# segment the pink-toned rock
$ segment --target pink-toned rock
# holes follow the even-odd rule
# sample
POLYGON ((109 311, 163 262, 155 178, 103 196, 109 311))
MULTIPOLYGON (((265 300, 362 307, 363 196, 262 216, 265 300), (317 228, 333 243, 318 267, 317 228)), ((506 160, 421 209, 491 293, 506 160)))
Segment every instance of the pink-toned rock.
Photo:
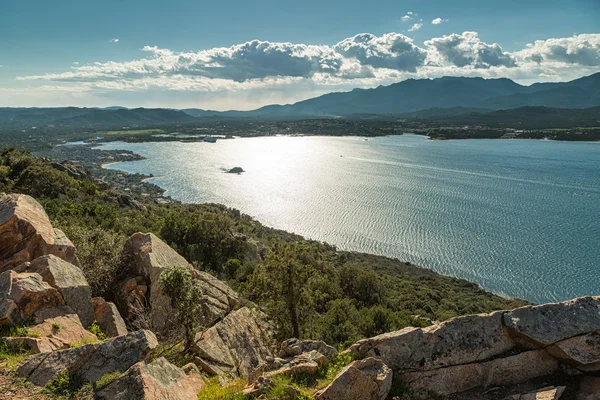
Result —
POLYGON ((146 359, 152 351, 159 345, 155 335, 149 331, 138 331, 126 335, 103 341, 49 353, 35 354, 27 357, 20 365, 17 370, 18 374, 38 386, 43 386, 54 380, 58 376, 65 372, 76 375, 84 382, 95 382, 105 375, 116 371, 123 372, 136 363, 146 359))
POLYGON ((187 373, 167 361, 163 356, 151 362, 140 362, 132 366, 122 375, 96 394, 96 398, 100 400, 197 400, 199 391, 203 388, 204 383, 200 375, 193 371, 187 373))
POLYGON ((64 348, 64 344, 61 340, 45 337, 6 337, 4 338, 0 338, 0 342, 5 343, 8 347, 15 348, 27 348, 30 352, 35 354, 55 351, 64 348))
POLYGON ((102 297, 96 297, 92 299, 93 308, 94 306, 95 319, 103 332, 110 337, 114 337, 128 334, 127 333, 127 329, 124 321, 117 309, 114 303, 105 301, 102 297))
POLYGON ((75 247, 61 231, 53 229, 48 217, 41 205, 31 197, 23 194, 2 194, 0 196, 0 273, 43 255, 53 254, 69 262, 76 262, 75 247))
POLYGON ((53 308, 57 306, 64 305, 64 301, 60 293, 54 288, 44 281, 40 275, 36 273, 17 273, 13 271, 6 271, 0 274, 0 325, 14 325, 23 323, 29 320, 36 312, 49 308, 53 308))
POLYGON ((352 362, 341 371, 327 387, 320 391, 315 395, 318 400, 382 400, 386 399, 391 389, 392 379, 392 370, 385 365, 382 361, 372 358, 352 362))
POLYGON ((35 314, 35 318, 36 324, 29 328, 29 332, 39 336, 54 339, 63 343, 62 348, 67 348, 74 345, 90 343, 98 341, 97 336, 86 330, 81 323, 78 315, 68 306, 57 307, 57 308, 41 310, 35 314))
POLYGON ((86 327, 90 326, 94 320, 94 312, 91 299, 91 289, 81 269, 74 265, 54 255, 47 255, 36 258, 27 268, 27 272, 32 272, 39 273, 45 281, 60 292, 66 304, 74 310, 79 317, 82 324, 86 327))

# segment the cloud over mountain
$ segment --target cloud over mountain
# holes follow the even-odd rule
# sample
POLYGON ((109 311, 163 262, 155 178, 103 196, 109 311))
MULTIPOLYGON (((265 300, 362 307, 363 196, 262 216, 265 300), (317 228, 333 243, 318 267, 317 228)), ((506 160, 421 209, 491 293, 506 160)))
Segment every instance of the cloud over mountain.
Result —
POLYGON ((433 54, 432 60, 445 62, 446 61, 458 67, 472 66, 476 68, 489 68, 495 66, 515 67, 517 63, 515 58, 508 53, 503 51, 501 47, 496 43, 490 44, 484 42, 479 39, 477 32, 470 32, 468 31, 461 34, 453 34, 425 41, 425 45, 431 49, 433 54))
POLYGON ((530 60, 539 63, 546 61, 585 65, 586 66, 600 66, 600 34, 581 34, 581 35, 565 38, 552 38, 545 40, 539 40, 527 45, 527 48, 519 53, 525 60, 530 60))

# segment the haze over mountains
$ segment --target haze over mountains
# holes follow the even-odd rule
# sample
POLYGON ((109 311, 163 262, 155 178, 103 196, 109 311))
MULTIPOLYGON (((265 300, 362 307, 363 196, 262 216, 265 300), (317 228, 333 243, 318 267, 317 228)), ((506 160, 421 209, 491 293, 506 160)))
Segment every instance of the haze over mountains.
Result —
POLYGON ((579 109, 600 106, 600 72, 568 82, 556 83, 537 83, 530 86, 523 86, 507 78, 493 79, 454 77, 445 77, 434 79, 411 79, 390 85, 369 89, 355 89, 349 92, 332 93, 287 105, 270 105, 251 111, 216 111, 197 109, 174 110, 168 109, 126 109, 122 107, 109 107, 105 109, 68 107, 64 108, 0 108, 0 123, 11 126, 49 124, 71 126, 92 126, 101 124, 127 125, 132 124, 143 125, 152 124, 193 123, 199 117, 246 117, 270 119, 295 119, 299 118, 403 115, 416 117, 449 116, 477 113, 486 114, 496 110, 504 110, 525 107, 541 107, 579 109))

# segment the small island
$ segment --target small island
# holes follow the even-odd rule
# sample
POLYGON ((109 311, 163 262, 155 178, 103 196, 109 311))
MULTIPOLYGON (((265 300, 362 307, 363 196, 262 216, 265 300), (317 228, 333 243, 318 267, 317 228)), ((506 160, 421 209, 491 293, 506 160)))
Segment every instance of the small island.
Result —
POLYGON ((243 168, 239 167, 234 167, 227 171, 227 173, 236 174, 240 174, 244 172, 243 168))

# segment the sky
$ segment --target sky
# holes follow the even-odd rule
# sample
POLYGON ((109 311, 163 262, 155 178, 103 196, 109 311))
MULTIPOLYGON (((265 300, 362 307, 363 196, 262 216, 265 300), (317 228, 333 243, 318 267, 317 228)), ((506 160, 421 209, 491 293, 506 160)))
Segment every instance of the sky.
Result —
POLYGON ((448 75, 493 78, 506 77, 524 85, 544 81, 567 81, 600 71, 600 0, 506 0, 500 1, 478 0, 369 0, 307 0, 290 2, 286 0, 170 0, 111 0, 93 1, 71 0, 1 0, 0 5, 0 106, 12 107, 105 106, 229 109, 253 109, 268 104, 287 104, 330 92, 387 85, 411 78, 434 78, 448 75))

